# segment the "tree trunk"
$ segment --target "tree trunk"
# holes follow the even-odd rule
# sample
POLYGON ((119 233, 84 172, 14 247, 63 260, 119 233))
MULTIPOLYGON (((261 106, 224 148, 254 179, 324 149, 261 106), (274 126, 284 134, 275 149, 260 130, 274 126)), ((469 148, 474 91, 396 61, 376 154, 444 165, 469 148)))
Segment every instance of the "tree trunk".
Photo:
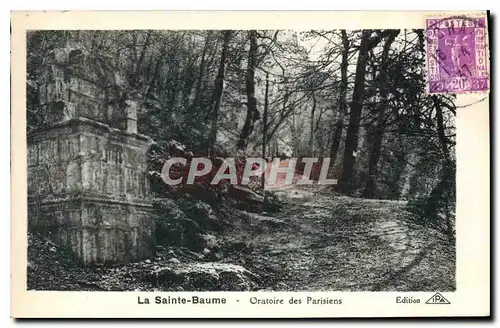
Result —
POLYGON ((212 105, 211 112, 213 113, 212 120, 210 141, 211 153, 213 153, 216 142, 217 137, 218 125, 218 120, 220 109, 220 105, 223 92, 223 87, 225 71, 225 64, 226 60, 229 41, 231 34, 231 30, 225 30, 223 33, 223 45, 220 62, 216 79, 215 80, 215 86, 214 91, 212 95, 212 99, 211 104, 212 105))
POLYGON ((453 187, 453 181, 455 172, 453 163, 448 161, 444 161, 442 169, 441 178, 437 185, 433 188, 426 202, 426 206, 425 211, 427 218, 431 219, 436 220, 438 216, 439 209, 445 205, 444 193, 448 190, 453 187))
MULTIPOLYGON (((262 157, 265 161, 266 159, 266 147, 267 139, 266 141, 267 127, 267 121, 268 107, 269 85, 269 77, 267 73, 266 75, 266 81, 264 105, 263 126, 262 137, 263 135, 262 146, 262 157)), ((264 192, 265 184, 265 174, 262 174, 261 179, 261 187, 264 192)), ((263 199, 266 199, 266 195, 265 198, 263 199)))
POLYGON ((338 152, 340 145, 341 138, 344 125, 344 119, 346 112, 347 108, 347 104, 346 100, 348 83, 347 76, 348 59, 349 47, 349 40, 347 36, 346 30, 341 30, 343 49, 342 53, 341 70, 341 86, 339 98, 339 103, 338 116, 334 126, 334 131, 332 135, 332 143, 330 151, 331 164, 334 165, 338 152))
MULTIPOLYGON (((426 205, 425 212, 428 218, 433 219, 437 219, 438 214, 440 207, 446 207, 446 201, 444 195, 447 190, 454 188, 455 170, 455 163, 451 160, 447 144, 444 128, 444 123, 442 109, 438 101, 436 96, 433 96, 433 100, 436 113, 437 129, 438 135, 444 156, 441 172, 441 179, 431 192, 427 200, 426 205)), ((448 227, 448 231, 451 231, 451 227, 448 227)))
POLYGON ((371 32, 369 29, 368 31, 363 31, 358 57, 356 71, 355 82, 351 106, 351 109, 345 144, 342 171, 341 177, 339 183, 340 190, 344 193, 348 193, 352 190, 351 182, 354 165, 354 153, 356 150, 358 142, 358 132, 362 109, 362 104, 365 87, 365 79, 367 56, 369 49, 369 43, 371 32))
POLYGON ((255 71, 257 59, 257 52, 258 48, 257 41, 257 33, 255 30, 251 30, 247 33, 249 34, 250 46, 248 54, 248 61, 246 73, 246 84, 247 106, 247 110, 245 122, 239 137, 237 144, 237 148, 241 150, 246 150, 248 143, 248 139, 254 129, 255 123, 260 117, 257 107, 257 102, 255 96, 255 71))
POLYGON ((133 81, 133 87, 137 88, 140 82, 141 70, 149 44, 150 44, 151 32, 148 31, 146 35, 146 39, 144 44, 139 58, 137 62, 136 68, 133 81))
POLYGON ((310 134, 310 138, 309 142, 310 146, 310 156, 313 157, 314 155, 314 136, 315 128, 314 130, 315 122, 315 118, 316 102, 316 98, 313 90, 312 95, 312 97, 313 103, 311 111, 310 134))
POLYGON ((210 39, 211 31, 208 31, 208 33, 205 39, 205 43, 203 49, 201 57, 200 67, 199 68, 198 77, 195 89, 195 97, 193 103, 191 107, 193 112, 202 108, 201 103, 201 88, 203 80, 203 76, 205 72, 205 67, 206 55, 210 39))
POLYGON ((370 148, 368 168, 368 173, 364 195, 365 198, 373 198, 376 192, 376 178, 378 171, 378 164, 381 154, 381 149, 383 138, 385 131, 385 113, 389 105, 388 96, 388 86, 389 82, 388 77, 388 57, 390 48, 395 39, 400 32, 396 29, 387 39, 382 53, 381 64, 381 68, 379 74, 379 91, 381 99, 377 112, 378 112, 377 118, 369 136, 370 148))
POLYGON ((145 98, 148 99, 153 93, 155 91, 156 81, 160 72, 160 69, 163 64, 165 59, 167 55, 166 48, 166 43, 164 42, 162 46, 162 48, 160 52, 160 56, 156 61, 152 76, 149 82, 146 93, 145 98))
POLYGON ((380 41, 395 31, 393 30, 387 30, 380 32, 375 36, 371 38, 372 30, 363 30, 358 54, 358 58, 356 70, 355 83, 351 105, 351 109, 344 150, 342 172, 339 184, 340 191, 344 193, 349 193, 352 188, 352 175, 353 177, 355 151, 357 151, 359 126, 361 117, 365 85, 366 64, 368 59, 368 54, 370 50, 377 46, 380 41))

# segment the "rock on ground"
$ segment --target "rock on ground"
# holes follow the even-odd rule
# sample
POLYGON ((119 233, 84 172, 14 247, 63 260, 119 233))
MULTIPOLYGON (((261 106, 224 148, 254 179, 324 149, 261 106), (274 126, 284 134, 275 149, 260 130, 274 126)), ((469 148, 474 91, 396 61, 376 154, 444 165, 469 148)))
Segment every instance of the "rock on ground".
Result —
POLYGON ((157 269, 152 272, 151 277, 152 283, 159 288, 174 289, 188 291, 248 291, 253 290, 256 286, 255 280, 259 279, 257 276, 244 268, 242 266, 224 263, 211 263, 197 263, 173 265, 157 269))

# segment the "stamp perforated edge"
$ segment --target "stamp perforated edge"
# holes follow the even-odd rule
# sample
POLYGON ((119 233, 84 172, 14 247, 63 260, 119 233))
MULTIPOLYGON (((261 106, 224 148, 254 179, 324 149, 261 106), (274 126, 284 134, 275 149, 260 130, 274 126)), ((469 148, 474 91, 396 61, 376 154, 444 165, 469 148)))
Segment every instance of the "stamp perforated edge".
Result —
POLYGON ((489 94, 491 89, 490 69, 490 53, 489 48, 490 46, 488 28, 489 27, 488 20, 488 13, 484 11, 482 12, 451 12, 435 13, 424 16, 425 52, 426 60, 425 58, 426 78, 426 93, 434 95, 443 94, 489 94), (465 17, 469 19, 480 18, 485 18, 485 47, 486 67, 488 75, 487 77, 488 87, 486 90, 473 90, 454 92, 455 91, 430 92, 429 63, 427 32, 428 29, 427 24, 427 20, 432 19, 439 19, 443 20, 447 18, 451 18, 454 17, 465 17))

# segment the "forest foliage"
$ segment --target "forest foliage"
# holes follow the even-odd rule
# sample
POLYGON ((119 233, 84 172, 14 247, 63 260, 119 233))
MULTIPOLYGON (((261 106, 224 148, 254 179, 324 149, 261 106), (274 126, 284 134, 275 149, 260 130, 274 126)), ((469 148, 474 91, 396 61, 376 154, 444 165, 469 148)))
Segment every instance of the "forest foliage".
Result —
POLYGON ((37 90, 40 83, 39 70, 47 53, 57 47, 80 47, 114 67, 124 79, 128 95, 139 100, 142 105, 138 117, 139 132, 151 137, 160 145, 176 140, 197 154, 224 156, 245 155, 261 156, 264 141, 266 157, 330 157, 334 171, 339 173, 338 192, 355 197, 409 200, 410 207, 418 211, 425 219, 451 227, 450 222, 439 221, 440 214, 454 213, 455 195, 455 108, 453 95, 431 95, 426 92, 425 41, 423 30, 341 30, 319 31, 261 30, 134 30, 130 31, 33 31, 28 34, 27 45, 28 53, 27 86, 28 130, 35 129, 38 121, 37 90))

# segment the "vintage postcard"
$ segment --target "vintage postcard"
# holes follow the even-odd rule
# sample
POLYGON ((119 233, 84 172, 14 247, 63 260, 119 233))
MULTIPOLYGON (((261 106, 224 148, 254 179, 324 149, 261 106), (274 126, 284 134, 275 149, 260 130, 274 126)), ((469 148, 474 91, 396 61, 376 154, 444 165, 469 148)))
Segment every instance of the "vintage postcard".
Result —
POLYGON ((490 94, 488 12, 363 11, 341 12, 98 12, 31 12, 12 12, 12 121, 11 315, 16 318, 259 318, 434 317, 490 316, 490 94))

